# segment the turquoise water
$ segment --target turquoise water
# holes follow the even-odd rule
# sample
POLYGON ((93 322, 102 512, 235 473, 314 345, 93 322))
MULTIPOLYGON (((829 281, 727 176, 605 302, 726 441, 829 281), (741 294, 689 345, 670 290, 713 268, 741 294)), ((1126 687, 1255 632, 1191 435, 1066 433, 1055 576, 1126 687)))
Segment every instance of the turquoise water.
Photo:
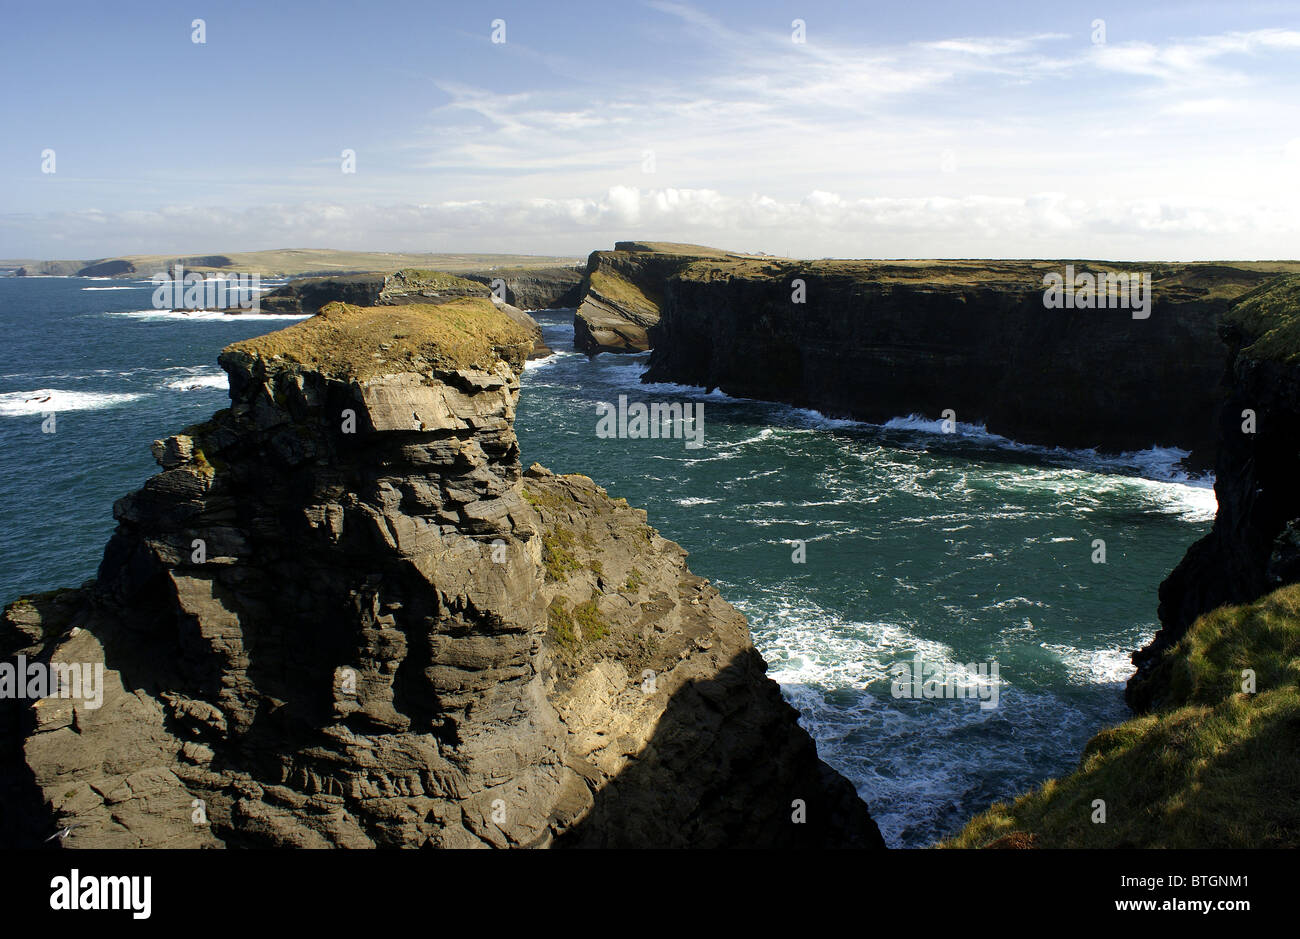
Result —
MULTIPOLYGON (((1156 630, 1156 587, 1213 519, 1216 501, 1208 480, 1187 486, 1173 465, 1177 452, 1154 451, 1105 461, 1094 454, 1025 448, 966 426, 944 435, 937 424, 904 419, 883 427, 828 419, 814 412, 671 385, 640 385, 647 356, 619 357, 561 353, 525 374, 517 425, 525 460, 539 460, 556 472, 580 471, 649 512, 651 524, 692 553, 688 563, 748 616, 756 643, 827 761, 856 784, 891 845, 923 846, 957 830, 973 813, 1075 766, 1083 745, 1100 727, 1126 718, 1122 685, 1132 670, 1127 656, 1156 630), (597 402, 615 403, 621 393, 631 401, 704 403, 705 447, 691 451, 681 439, 631 440, 596 438, 597 402), (999 707, 982 710, 977 700, 900 700, 891 696, 892 665, 918 656, 968 679, 962 666, 999 662, 999 707), (1106 541, 1106 564, 1092 563, 1094 538, 1106 541), (805 541, 805 564, 793 563, 796 540, 805 541)), ((571 314, 538 313, 552 347, 562 349, 571 334, 571 314)))
MULTIPOLYGON (((974 812, 1072 768, 1085 741, 1102 726, 1125 717, 1121 684, 1128 673, 1127 653, 1155 630, 1155 587, 1214 516, 1213 490, 1178 481, 1170 453, 1155 451, 1121 459, 1020 447, 966 426, 947 436, 925 422, 905 419, 885 427, 830 420, 811 412, 673 386, 639 384, 645 356, 595 358, 564 351, 526 371, 517 425, 524 456, 560 472, 580 471, 649 512, 651 523, 691 552, 690 565, 747 615, 757 644, 827 760, 858 786, 891 845, 925 845, 953 831, 974 812), (596 403, 629 400, 704 403, 705 447, 691 451, 679 440, 598 439, 596 403), (999 666, 998 707, 984 710, 976 700, 907 700, 890 695, 890 666, 918 654, 950 675, 995 659, 999 666), (1107 564, 1091 563, 1095 538, 1106 540, 1107 564), (791 560, 799 540, 805 542, 806 563, 791 560)), ((135 313, 149 306, 148 284, 64 279, 0 279, 0 485, 0 603, 34 590, 77 584, 93 575, 112 525, 111 504, 155 471, 148 443, 203 418, 227 402, 215 354, 227 343, 285 325, 291 318, 198 319, 135 313), (42 434, 42 411, 56 404, 56 433, 42 434)), ((566 349, 571 338, 571 312, 539 313, 553 348, 566 349)))

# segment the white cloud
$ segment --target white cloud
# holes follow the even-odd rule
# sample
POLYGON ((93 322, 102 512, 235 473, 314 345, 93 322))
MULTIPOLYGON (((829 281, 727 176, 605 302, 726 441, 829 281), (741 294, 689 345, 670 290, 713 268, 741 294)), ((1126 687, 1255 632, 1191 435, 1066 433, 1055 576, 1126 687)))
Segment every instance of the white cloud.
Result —
POLYGON ((1080 256, 1155 260, 1190 256, 1178 246, 1204 241, 1207 257, 1267 257, 1254 240, 1262 219, 1268 231, 1294 239, 1300 231, 1300 218, 1279 208, 1235 203, 1172 205, 1153 200, 1080 199, 1057 191, 1012 197, 847 198, 835 192, 814 190, 793 201, 757 194, 737 198, 711 190, 614 188, 597 197, 492 202, 484 200, 366 206, 332 204, 277 205, 234 211, 177 206, 115 214, 91 210, 52 217, 68 246, 101 237, 106 226, 138 251, 213 251, 298 246, 434 251, 511 250, 581 255, 621 238, 693 239, 734 249, 822 256, 1080 256), (212 243, 213 230, 223 232, 221 243, 212 243))

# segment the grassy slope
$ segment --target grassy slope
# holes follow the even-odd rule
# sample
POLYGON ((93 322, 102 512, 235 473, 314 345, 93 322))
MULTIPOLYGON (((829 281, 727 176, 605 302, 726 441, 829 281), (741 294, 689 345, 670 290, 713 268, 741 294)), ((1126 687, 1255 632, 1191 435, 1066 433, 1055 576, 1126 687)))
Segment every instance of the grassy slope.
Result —
POLYGON ((416 304, 369 308, 336 302, 328 304, 314 317, 282 330, 232 344, 223 353, 241 353, 265 359, 281 358, 338 377, 363 380, 376 375, 422 370, 422 362, 446 368, 490 368, 502 357, 518 369, 533 346, 532 336, 506 316, 489 299, 467 298, 436 305, 416 304))
POLYGON ((1225 317, 1225 322, 1238 328, 1248 337, 1255 340, 1242 351, 1250 358, 1277 360, 1286 363, 1294 363, 1300 356, 1300 275, 1289 275, 1272 280, 1244 296, 1225 317))
POLYGON ((1201 617, 1161 664, 1162 708, 1099 733, 1087 746, 1079 770, 1009 803, 999 803, 974 819, 946 847, 984 847, 998 842, 1039 847, 1300 847, 1300 585, 1291 585, 1248 605, 1221 608, 1201 617), (1255 670, 1256 694, 1242 692, 1243 669, 1255 670), (1094 799, 1106 801, 1106 823, 1092 822, 1094 799))
POLYGON ((637 285, 614 270, 607 268, 602 268, 593 272, 590 277, 590 288, 602 297, 616 304, 624 310, 638 313, 658 315, 660 311, 660 304, 658 300, 649 296, 637 285))

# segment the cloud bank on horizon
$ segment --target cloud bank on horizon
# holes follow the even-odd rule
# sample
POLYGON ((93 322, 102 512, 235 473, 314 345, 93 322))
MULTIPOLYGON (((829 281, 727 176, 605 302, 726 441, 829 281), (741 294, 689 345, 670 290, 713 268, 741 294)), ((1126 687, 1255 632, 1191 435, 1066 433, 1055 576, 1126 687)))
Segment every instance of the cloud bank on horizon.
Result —
POLYGON ((277 247, 582 254, 620 238, 654 238, 797 256, 1057 256, 1132 259, 1292 258, 1300 256, 1300 8, 1284 6, 1166 6, 1136 14, 1122 6, 1065 4, 1026 11, 1004 3, 974 11, 961 4, 849 12, 827 3, 651 3, 565 5, 561 12, 518 3, 450 10, 398 1, 366 8, 364 30, 347 8, 232 6, 186 14, 147 4, 125 15, 82 5, 54 21, 31 6, 13 14, 0 48, 6 134, 0 142, 0 256, 86 258, 130 253, 235 251, 277 247))

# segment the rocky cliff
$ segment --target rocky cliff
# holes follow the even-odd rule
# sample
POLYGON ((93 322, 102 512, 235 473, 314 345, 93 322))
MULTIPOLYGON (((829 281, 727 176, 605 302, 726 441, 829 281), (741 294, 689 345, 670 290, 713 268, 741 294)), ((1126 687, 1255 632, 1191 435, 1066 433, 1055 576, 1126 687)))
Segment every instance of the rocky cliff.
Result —
POLYGON ((118 523, 95 580, 77 589, 25 598, 7 607, 0 629, 0 653, 32 662, 103 664, 102 707, 78 695, 0 701, 0 777, 6 784, 0 828, 6 844, 34 845, 66 826, 63 847, 882 846, 878 831, 849 783, 824 765, 751 644, 744 619, 684 564, 684 552, 647 525, 646 516, 584 478, 522 468, 512 423, 530 335, 485 299, 363 308, 336 303, 289 329, 230 346, 219 358, 230 379, 231 408, 153 447, 162 471, 113 507, 118 523))
POLYGON ((493 283, 499 279, 505 284, 504 303, 525 310, 548 309, 576 306, 583 275, 576 267, 549 267, 536 269, 520 268, 464 272, 458 275, 445 272, 407 268, 389 275, 378 273, 299 278, 267 294, 263 299, 263 308, 270 312, 312 314, 331 301, 364 305, 409 302, 444 296, 487 296, 493 283))
POLYGON ((467 272, 461 276, 488 286, 499 279, 505 283, 505 303, 525 310, 561 309, 575 307, 581 300, 583 273, 577 266, 542 268, 506 268, 467 272))
POLYGON ((1224 318, 1221 331, 1230 353, 1224 404, 1219 414, 1216 474, 1217 515, 1211 532, 1191 547, 1183 560, 1160 587, 1159 615, 1162 627, 1152 643, 1133 657, 1139 671, 1128 685, 1129 702, 1141 711, 1160 703, 1165 692, 1163 683, 1148 680, 1160 661, 1199 616, 1225 604, 1249 603, 1280 586, 1300 582, 1300 393, 1300 275, 1286 275, 1243 296, 1224 318))
POLYGON ((259 301, 262 312, 282 314, 315 313, 330 302, 340 302, 368 306, 376 303, 384 287, 386 274, 358 274, 351 275, 299 278, 266 293, 259 301))
POLYGON ((17 270, 16 276, 68 276, 91 277, 123 277, 132 275, 148 277, 159 271, 167 271, 179 266, 194 272, 215 271, 229 268, 234 264, 229 257, 222 255, 206 255, 168 258, 157 257, 152 264, 145 263, 143 258, 114 258, 89 261, 48 261, 34 262, 17 270))
POLYGON ((605 352, 621 353, 646 351, 651 345, 651 332, 659 323, 667 283, 690 263, 707 258, 725 259, 733 256, 703 246, 648 242, 617 242, 614 251, 595 251, 589 256, 586 273, 581 283, 574 324, 574 341, 577 348, 590 353, 605 352))
POLYGON ((574 341, 593 350, 654 348, 645 380, 716 387, 730 394, 785 402, 874 423, 914 413, 937 419, 950 409, 959 421, 986 425, 989 431, 1029 443, 1119 451, 1166 445, 1191 450, 1198 465, 1211 465, 1224 356, 1215 325, 1232 300, 1271 277, 1286 264, 1116 264, 1081 261, 804 261, 725 254, 696 248, 629 243, 591 257, 587 298, 579 309, 574 341), (1067 263, 1080 272, 1151 275, 1151 305, 1146 318, 1134 318, 1132 308, 1045 309, 1044 275, 1064 274, 1067 263))

